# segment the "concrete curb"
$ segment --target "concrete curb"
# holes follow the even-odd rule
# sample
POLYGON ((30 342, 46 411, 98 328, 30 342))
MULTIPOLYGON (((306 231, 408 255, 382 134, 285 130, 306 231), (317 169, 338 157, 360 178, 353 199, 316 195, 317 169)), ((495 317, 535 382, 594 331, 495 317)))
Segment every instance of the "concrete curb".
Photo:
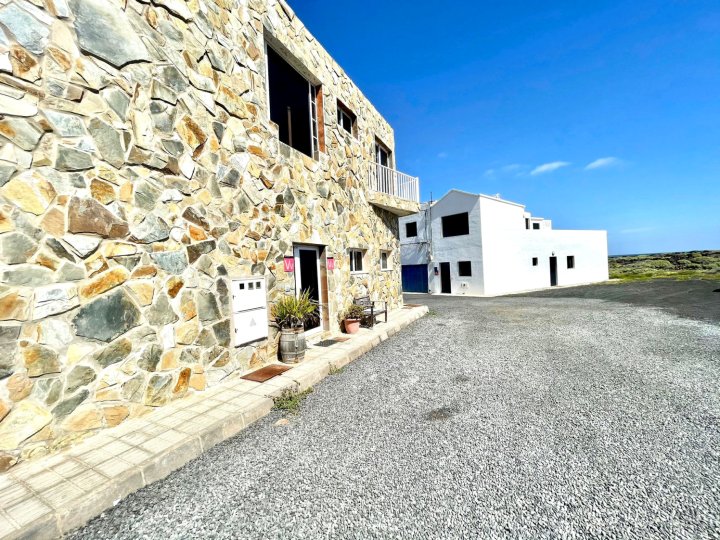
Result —
POLYGON ((18 489, 31 495, 0 508, 0 540, 12 540, 28 538, 56 538, 83 525, 134 492, 169 475, 217 444, 237 434, 271 412, 274 399, 285 392, 301 392, 314 386, 334 371, 347 365, 429 312, 427 306, 395 311, 388 322, 354 336, 349 341, 337 344, 327 350, 309 349, 305 361, 283 374, 261 384, 237 378, 202 394, 197 394, 173 407, 160 409, 147 417, 136 419, 91 438, 66 453, 21 465, 0 477, 0 494, 5 488, 18 489), (55 496, 61 490, 83 494, 53 504, 48 495, 52 490, 55 496), (155 432, 157 437, 139 446, 130 439, 144 429, 147 433, 155 432), (47 489, 39 488, 36 478, 54 474, 59 480, 47 489), (76 476, 67 477, 60 471, 73 466, 85 471, 76 476), (151 452, 149 457, 133 464, 133 451, 142 455, 151 452), (87 487, 87 475, 95 475, 101 483, 87 487), (99 465, 94 462, 96 454, 104 453, 108 459, 99 465), (131 451, 112 455, 118 443, 131 451), (37 515, 43 507, 51 511, 37 515))

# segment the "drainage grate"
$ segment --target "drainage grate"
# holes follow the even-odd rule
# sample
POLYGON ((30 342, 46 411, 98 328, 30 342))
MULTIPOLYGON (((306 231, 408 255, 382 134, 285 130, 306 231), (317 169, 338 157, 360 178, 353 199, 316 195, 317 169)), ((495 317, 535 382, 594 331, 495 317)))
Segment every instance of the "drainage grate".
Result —
POLYGON ((291 369, 291 367, 277 364, 273 364, 260 369, 241 377, 242 379, 261 383, 266 381, 291 369))

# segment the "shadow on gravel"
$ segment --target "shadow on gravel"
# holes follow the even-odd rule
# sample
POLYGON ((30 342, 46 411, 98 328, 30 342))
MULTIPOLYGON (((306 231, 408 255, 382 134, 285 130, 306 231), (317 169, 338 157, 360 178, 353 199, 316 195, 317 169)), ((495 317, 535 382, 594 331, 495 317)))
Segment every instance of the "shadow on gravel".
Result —
POLYGON ((441 407, 431 411, 425 415, 425 419, 431 421, 443 421, 447 420, 457 413, 456 409, 449 407, 441 407))

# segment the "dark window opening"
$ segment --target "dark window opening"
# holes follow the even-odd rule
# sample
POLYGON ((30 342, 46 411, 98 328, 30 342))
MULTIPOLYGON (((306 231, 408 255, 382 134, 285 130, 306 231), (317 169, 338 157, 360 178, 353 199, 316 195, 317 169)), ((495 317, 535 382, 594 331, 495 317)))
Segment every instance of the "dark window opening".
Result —
POLYGON ((417 222, 409 222, 407 223, 406 224, 406 237, 410 238, 413 237, 417 237, 417 222))
POLYGON ((567 268, 569 269, 573 269, 575 266, 575 261, 574 256, 567 256, 567 268))
POLYGON ((350 262, 350 272, 363 272, 363 262, 364 252, 361 250, 350 250, 349 254, 350 262))
POLYGON ((540 228, 540 224, 538 223, 533 223, 532 227, 534 231, 535 230, 539 230, 540 228))
POLYGON ((469 235, 469 216, 467 212, 442 217, 442 221, 443 237, 448 237, 464 235, 469 235))
POLYGON ((320 149, 318 128, 319 106, 318 94, 322 91, 319 86, 314 86, 299 73, 274 50, 268 46, 267 52, 269 93, 270 103, 270 118, 279 128, 279 137, 280 141, 311 157, 316 157, 320 149))
POLYGON ((458 261, 458 273, 460 277, 468 277, 472 276, 472 267, 470 261, 458 261))
POLYGON ((525 218, 525 225, 526 229, 530 229, 530 222, 529 218, 525 218))
POLYGON ((344 105, 338 100, 337 104, 338 114, 338 123, 345 131, 354 136, 356 136, 356 115, 348 108, 344 105))
POLYGON ((538 266, 538 259, 537 257, 533 257, 532 260, 532 266, 538 266))
POLYGON ((380 142, 376 140, 376 163, 385 167, 391 168, 391 152, 385 145, 380 142))

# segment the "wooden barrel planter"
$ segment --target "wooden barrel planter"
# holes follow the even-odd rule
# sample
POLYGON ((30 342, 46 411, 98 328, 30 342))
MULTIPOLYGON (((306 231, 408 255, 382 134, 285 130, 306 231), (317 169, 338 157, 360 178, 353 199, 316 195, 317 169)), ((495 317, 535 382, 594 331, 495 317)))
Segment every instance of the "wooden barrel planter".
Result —
POLYGON ((297 328, 284 328, 281 330, 280 343, 280 353, 282 361, 286 363, 298 363, 304 359, 306 348, 305 332, 302 326, 297 328))

